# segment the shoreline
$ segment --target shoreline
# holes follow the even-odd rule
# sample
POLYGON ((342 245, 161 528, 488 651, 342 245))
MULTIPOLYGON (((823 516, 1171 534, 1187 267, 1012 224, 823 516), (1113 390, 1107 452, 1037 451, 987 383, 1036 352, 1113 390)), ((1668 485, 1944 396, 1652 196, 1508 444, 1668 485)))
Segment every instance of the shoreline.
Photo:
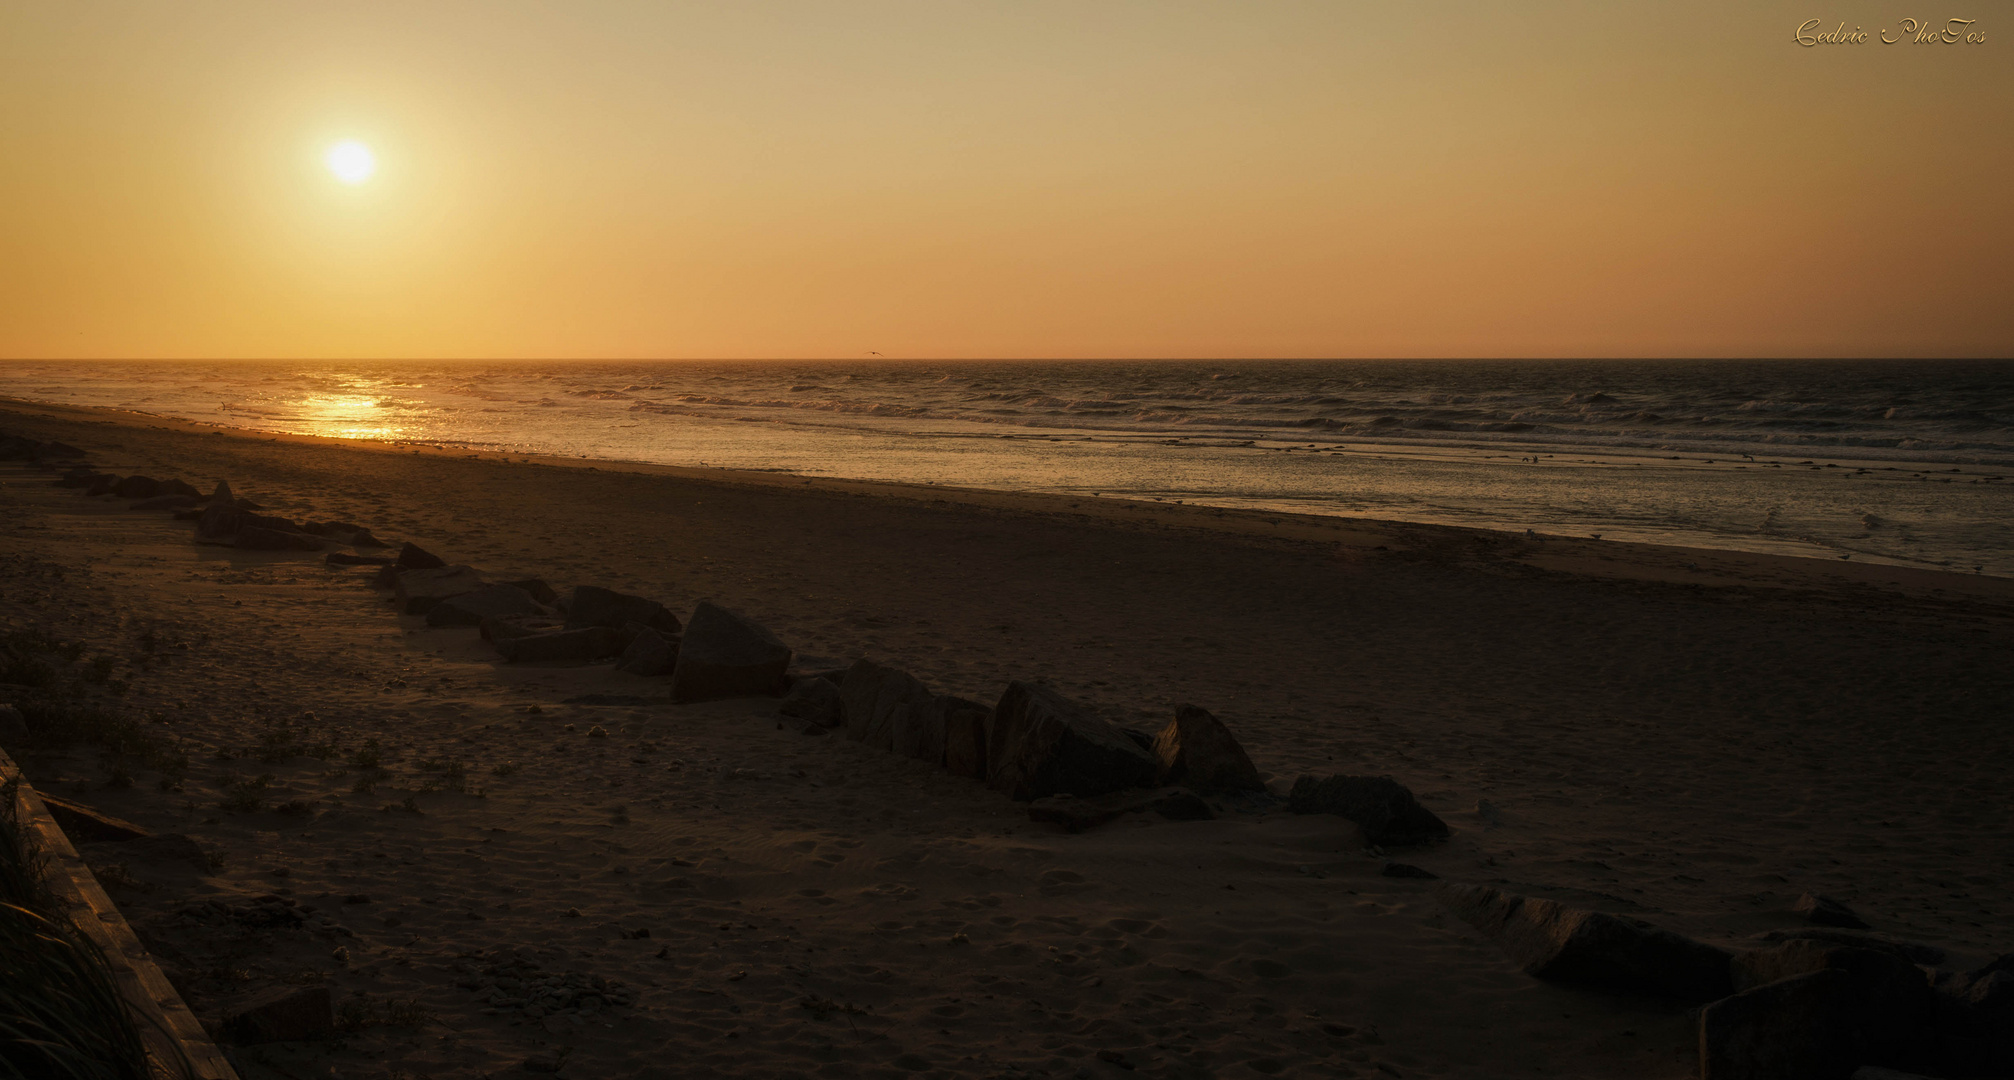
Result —
POLYGON ((1141 503, 559 459, 531 466, 480 453, 234 433, 72 409, 0 409, 0 427, 77 444, 101 467, 231 486, 281 516, 347 519, 496 576, 615 587, 687 613, 702 599, 740 609, 813 663, 872 658, 942 691, 991 703, 1010 680, 1041 682, 1110 721, 1153 731, 1185 702, 1219 716, 1277 795, 1301 775, 1391 775, 1454 830, 1449 840, 1384 853, 1343 818, 1221 806, 1209 822, 1136 815, 1070 835, 982 785, 837 735, 813 738, 783 725, 771 698, 670 705, 663 682, 608 667, 507 666, 475 634, 396 614, 362 569, 324 566, 319 556, 194 545, 189 525, 61 488, 20 462, 0 466, 0 620, 76 644, 78 676, 109 680, 86 693, 177 749, 181 762, 120 764, 89 743, 16 756, 37 786, 198 847, 203 859, 89 843, 83 854, 199 1016, 268 988, 325 984, 357 1024, 337 1038, 240 1052, 247 1080, 394 1072, 470 1079, 537 1065, 563 1079, 689 1076, 1215 1076, 1692 1076, 1698 1024, 1686 1008, 1537 981, 1446 909, 1430 879, 1390 875, 1386 863, 1632 917, 1731 950, 1806 924, 1792 909, 1805 892, 1838 898, 1888 937, 1939 949, 1961 971, 2014 947, 2014 916, 1991 900, 2014 890, 2005 719, 2014 695, 2014 607, 2003 579, 1763 556, 1141 503), (508 996, 533 975, 602 1003, 561 1009, 508 996))
POLYGON ((1471 526, 1228 507, 1121 496, 1082 496, 1040 491, 1015 491, 868 479, 809 477, 791 472, 676 465, 473 449, 451 444, 348 439, 237 428, 134 411, 0 398, 0 409, 88 424, 218 435, 247 442, 273 442, 397 456, 404 454, 718 482, 781 490, 809 487, 815 492, 877 495, 998 511, 1008 510, 1111 522, 1132 522, 1232 536, 1318 543, 1373 549, 1397 539, 1422 547, 1458 545, 1464 537, 1479 537, 1489 544, 1523 549, 1509 558, 1538 570, 1694 586, 1879 587, 1915 593, 1943 592, 2014 603, 2014 578, 1919 566, 1875 557, 1856 562, 1735 549, 1542 534, 1535 545, 1516 532, 1471 526))

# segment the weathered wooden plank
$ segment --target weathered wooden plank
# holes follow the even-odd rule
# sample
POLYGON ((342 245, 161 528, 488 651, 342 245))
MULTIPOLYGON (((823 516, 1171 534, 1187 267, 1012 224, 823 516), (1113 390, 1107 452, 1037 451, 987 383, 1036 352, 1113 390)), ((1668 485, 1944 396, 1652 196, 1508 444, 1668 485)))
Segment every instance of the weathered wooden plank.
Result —
POLYGON ((142 1028, 158 1064, 174 1057, 165 1047, 170 1039, 190 1062, 197 1080, 239 1080, 236 1072, 162 973, 67 837, 13 761, 0 750, 0 784, 19 776, 16 815, 23 830, 37 840, 47 860, 48 883, 53 893, 68 906, 72 921, 106 953, 124 995, 142 1020, 142 1028))

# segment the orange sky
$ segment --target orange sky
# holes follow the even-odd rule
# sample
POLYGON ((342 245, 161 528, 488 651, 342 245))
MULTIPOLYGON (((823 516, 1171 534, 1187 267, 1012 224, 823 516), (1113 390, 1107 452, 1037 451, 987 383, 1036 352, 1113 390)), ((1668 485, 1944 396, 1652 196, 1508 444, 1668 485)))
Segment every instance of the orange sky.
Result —
POLYGON ((213 357, 981 357, 2014 355, 2014 26, 1992 9, 1906 12, 1906 5, 1614 0, 1451 3, 1235 2, 596 3, 0 2, 0 357, 213 357), (1810 17, 1891 34, 1906 14, 1977 16, 1986 43, 1797 46, 1794 29, 1810 17), (342 138, 368 143, 381 167, 364 185, 339 184, 321 159, 342 138))

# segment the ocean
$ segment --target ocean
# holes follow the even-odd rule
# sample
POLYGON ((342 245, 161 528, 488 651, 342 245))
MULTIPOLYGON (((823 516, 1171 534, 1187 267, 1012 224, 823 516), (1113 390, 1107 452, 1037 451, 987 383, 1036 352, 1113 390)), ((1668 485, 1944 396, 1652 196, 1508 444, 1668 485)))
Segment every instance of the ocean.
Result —
POLYGON ((129 410, 238 428, 590 458, 1123 498, 1484 527, 1917 565, 2014 576, 2014 361, 1329 361, 927 362, 868 359, 844 362, 306 362, 0 362, 0 396, 129 410))

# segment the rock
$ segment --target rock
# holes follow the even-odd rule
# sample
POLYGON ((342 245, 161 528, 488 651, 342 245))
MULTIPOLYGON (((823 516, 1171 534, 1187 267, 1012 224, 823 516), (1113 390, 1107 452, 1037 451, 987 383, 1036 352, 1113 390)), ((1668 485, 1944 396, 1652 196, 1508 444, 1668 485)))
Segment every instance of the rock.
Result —
POLYGON ((493 643, 509 639, 557 632, 564 629, 564 622, 554 616, 538 615, 492 617, 486 619, 480 624, 479 633, 482 638, 493 643))
POLYGON ((86 490, 86 495, 90 497, 109 495, 113 493, 122 478, 112 474, 101 474, 86 490))
POLYGON ((1437 888, 1441 899, 1456 914, 1494 940, 1527 974, 1550 981, 1699 1003, 1723 997, 1733 991, 1730 953, 1635 919, 1568 907, 1553 901, 1502 892, 1493 888, 1446 883, 1437 888))
POLYGON ((198 543, 229 544, 235 537, 245 512, 238 510, 229 498, 219 499, 213 496, 211 502, 197 519, 195 537, 198 543))
POLYGON ((562 662, 586 662, 610 658, 622 653, 625 643, 620 632, 606 627, 586 627, 512 637, 491 637, 491 642, 509 663, 562 662))
POLYGON ((1190 821, 1213 820, 1214 814, 1206 801, 1196 793, 1184 790, 1177 790, 1162 795, 1151 803, 1148 808, 1167 820, 1176 821, 1190 821))
POLYGON ((1334 775, 1322 781, 1305 775, 1295 781, 1289 797, 1291 811, 1297 814, 1331 813, 1356 822, 1370 843, 1384 847, 1420 844, 1447 838, 1449 830, 1444 822, 1419 804, 1410 790, 1388 777, 1365 777, 1334 775))
POLYGON ((737 697, 781 694, 792 651, 765 629, 735 613, 703 600, 696 606, 681 641, 671 687, 672 700, 682 703, 737 697))
POLYGON ((223 1021, 222 1030, 226 1040, 242 1045, 310 1040, 330 1035, 335 1029, 330 990, 326 985, 301 989, 280 987, 244 1002, 223 1021))
POLYGON ((321 539, 305 533, 282 531, 256 525, 244 525, 239 528, 233 540, 233 546, 243 549, 277 551, 289 550, 320 551, 324 545, 321 539))
POLYGON ((159 487, 160 496, 182 496, 194 499, 200 498, 200 492, 193 486, 179 479, 168 479, 160 482, 159 487))
POLYGON ((1829 897, 1807 893, 1799 897, 1792 910, 1814 925, 1854 929, 1870 929, 1869 925, 1844 904, 1829 897))
POLYGON ((987 778, 986 758, 991 709, 974 701, 950 695, 942 695, 932 704, 943 716, 944 741, 945 745, 944 767, 954 775, 982 781, 987 778))
POLYGON ((136 840, 150 835, 146 830, 137 825, 97 811, 87 806, 58 797, 38 792, 52 819, 74 843, 113 842, 136 840))
POLYGON ((1439 875, 1418 866, 1397 862, 1387 862, 1382 871, 1382 876, 1405 879, 1430 880, 1439 880, 1439 875))
POLYGON ((1159 783, 1184 785, 1199 792, 1210 793, 1266 790, 1257 770, 1235 738, 1209 711, 1185 703, 1177 708, 1174 719, 1155 737, 1152 748, 1160 764, 1159 783))
POLYGON ((1073 834, 1090 830, 1117 818, 1125 811, 1122 807, 1101 802, 1081 799, 1068 795, 1053 795, 1032 800, 1028 804, 1027 813, 1031 821, 1056 825, 1073 834))
POLYGON ((421 570, 440 569, 448 566, 446 561, 409 542, 403 545, 394 563, 402 570, 421 570))
POLYGON ((39 444, 35 451, 35 458, 42 461, 82 459, 86 456, 84 452, 73 446, 57 441, 39 444))
POLYGON ((424 614, 442 601, 474 592, 486 584, 476 570, 466 566, 452 566, 432 569, 412 569, 398 575, 393 586, 395 600, 401 613, 411 615, 424 614))
POLYGON ((0 745, 20 747, 26 743, 30 734, 24 715, 16 706, 9 704, 0 704, 0 745))
POLYGON ((393 562, 393 558, 382 556, 363 556, 340 552, 330 552, 325 558, 325 564, 339 566, 390 566, 393 562))
POLYGON ((1935 965, 1943 963, 1946 958, 1944 950, 1931 946, 1908 942, 1899 942, 1876 936, 1833 929, 1769 930, 1755 936, 1754 940, 1772 944, 1798 940, 1805 940, 1885 951, 1919 965, 1935 965))
POLYGON ((540 579, 526 579, 507 583, 524 591, 540 604, 550 606, 558 604, 559 596, 550 584, 540 579))
POLYGON ((180 510, 193 507, 198 501, 195 496, 183 494, 164 494, 142 499, 129 505, 129 509, 139 511, 180 510))
POLYGON ((986 754, 989 786, 1021 802, 1059 794, 1094 796, 1127 789, 1153 787, 1160 763, 1112 725, 1044 686, 1012 681, 992 713, 986 754))
POLYGON ((389 546, 387 543, 375 537, 368 528, 360 528, 351 535, 349 542, 352 547, 359 548, 383 548, 389 546))
POLYGON ((79 469, 65 473, 53 482, 57 486, 90 490, 105 481, 116 481, 116 477, 111 474, 100 473, 90 469, 79 469))
POLYGON ((808 723, 823 729, 839 727, 844 723, 845 714, 841 693, 837 685, 824 677, 796 678, 778 708, 779 715, 808 723))
POLYGON ((616 662, 617 669, 641 676, 668 676, 674 673, 681 646, 679 635, 664 633, 649 627, 640 627, 616 662))
MULTIPOLYGON (((428 626, 479 626, 487 618, 503 616, 540 614, 539 607, 529 594, 511 585, 493 585, 439 600, 425 612, 428 626)), ((421 570, 414 573, 433 573, 421 570)))
POLYGON ((908 673, 863 659, 850 666, 839 685, 842 694, 847 736, 872 748, 887 751, 894 750, 896 727, 907 724, 906 715, 913 706, 922 707, 932 695, 927 687, 908 673))
POLYGON ((942 767, 946 754, 946 717, 942 704, 946 698, 926 692, 924 696, 910 700, 893 718, 892 751, 900 756, 921 761, 933 767, 942 767))
POLYGON ((214 488, 209 498, 210 505, 216 505, 220 504, 230 506, 236 503, 234 492, 227 481, 220 480, 214 488))
POLYGON ((631 622, 668 634, 680 634, 682 630, 679 620, 658 602, 595 586, 576 586, 564 606, 567 627, 572 628, 599 626, 620 629, 631 622))
POLYGON ((161 495, 161 484, 157 479, 141 475, 132 475, 120 479, 113 486, 111 493, 120 498, 131 499, 147 499, 161 495))
POLYGON ((1707 1007, 1700 1019, 1700 1051, 1703 1077, 1843 1077, 1862 1064, 1910 1070, 1934 1067, 1937 1049, 1933 992, 1922 970, 1889 952, 1797 940, 1778 947, 1736 955, 1731 967, 1739 993, 1707 1007))
POLYGON ((1938 1044, 1938 1073, 1954 1076, 2014 1076, 2014 971, 2009 956, 1967 975, 1940 971, 1934 984, 1933 997, 1938 1044))

